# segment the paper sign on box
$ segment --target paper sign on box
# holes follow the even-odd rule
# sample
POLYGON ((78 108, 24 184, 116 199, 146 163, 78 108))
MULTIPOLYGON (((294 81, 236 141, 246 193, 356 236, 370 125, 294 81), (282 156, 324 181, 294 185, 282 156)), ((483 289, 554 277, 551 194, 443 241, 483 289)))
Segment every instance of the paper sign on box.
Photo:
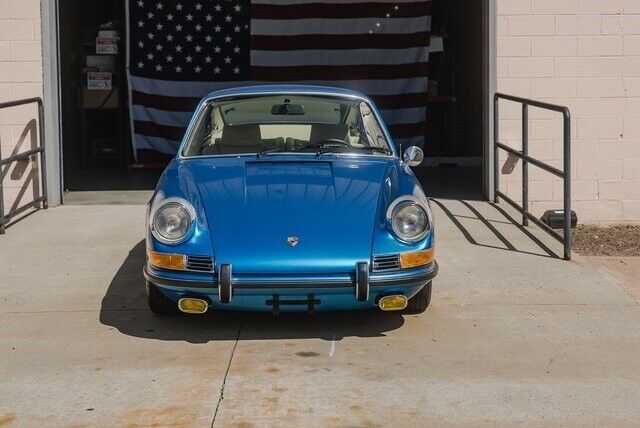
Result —
POLYGON ((88 72, 87 75, 87 88, 90 90, 112 90, 112 73, 108 72, 88 72))
POLYGON ((117 42, 118 42, 116 38, 106 37, 96 37, 96 53, 106 55, 116 55, 118 52, 118 46, 117 42))

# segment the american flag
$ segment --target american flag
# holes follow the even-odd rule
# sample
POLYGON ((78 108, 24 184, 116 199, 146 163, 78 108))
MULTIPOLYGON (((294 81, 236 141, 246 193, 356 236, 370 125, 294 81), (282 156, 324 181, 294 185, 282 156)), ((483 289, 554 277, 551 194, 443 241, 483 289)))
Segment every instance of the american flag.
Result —
POLYGON ((129 0, 129 77, 131 96, 134 146, 140 159, 154 153, 174 155, 198 100, 211 91, 237 86, 281 83, 314 84, 351 88, 371 96, 379 106, 397 144, 424 144, 432 0, 321 0, 317 2, 300 0, 129 0))

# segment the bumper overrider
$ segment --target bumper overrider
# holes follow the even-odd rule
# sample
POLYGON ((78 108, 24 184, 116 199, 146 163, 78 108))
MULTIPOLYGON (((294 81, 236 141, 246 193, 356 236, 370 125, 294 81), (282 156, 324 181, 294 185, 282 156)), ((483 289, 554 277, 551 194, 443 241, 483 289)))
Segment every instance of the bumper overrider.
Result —
POLYGON ((334 275, 260 275, 234 274, 232 264, 221 264, 215 273, 178 272, 156 268, 147 263, 144 268, 145 279, 160 288, 167 297, 176 302, 182 299, 203 299, 212 309, 271 311, 277 313, 281 311, 347 310, 376 308, 380 299, 389 296, 403 296, 409 299, 415 295, 438 274, 438 265, 435 260, 427 265, 417 268, 384 272, 371 272, 368 261, 357 263, 352 274, 334 275))

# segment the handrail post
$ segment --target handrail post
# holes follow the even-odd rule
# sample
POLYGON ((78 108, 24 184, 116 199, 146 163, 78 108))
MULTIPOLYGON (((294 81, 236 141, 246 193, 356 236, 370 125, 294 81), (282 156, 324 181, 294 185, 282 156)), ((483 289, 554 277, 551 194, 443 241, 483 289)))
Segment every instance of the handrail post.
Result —
POLYGON ((571 260, 572 242, 572 220, 573 214, 571 207, 571 111, 566 107, 501 93, 494 93, 494 161, 495 203, 502 199, 518 211, 523 217, 523 226, 527 227, 531 221, 564 245, 564 260, 571 260), (534 158, 529 155, 529 107, 538 108, 562 113, 564 118, 564 134, 563 138, 564 150, 564 166, 563 170, 534 158), (564 191, 564 236, 559 233, 546 223, 532 214, 529 210, 530 203, 529 198, 529 168, 530 164, 563 179, 564 191), (522 108, 522 150, 517 150, 499 141, 499 102, 502 99, 520 104, 522 108), (522 169, 522 205, 520 205, 504 193, 499 191, 499 164, 498 160, 500 149, 505 151, 523 162, 522 169))
POLYGON ((499 202, 499 186, 500 182, 499 159, 499 149, 498 145, 499 141, 499 98, 496 94, 494 97, 494 201, 497 205, 499 202))
MULTIPOLYGON (((529 152, 529 115, 528 104, 524 103, 522 105, 522 152, 523 156, 522 163, 522 177, 523 187, 522 191, 523 207, 523 211, 529 212, 529 165, 527 159, 529 152)), ((522 215, 522 223, 525 227, 529 225, 529 221, 527 215, 522 215)))
POLYGON ((572 255, 571 252, 572 245, 571 224, 572 219, 571 202, 571 117, 570 110, 566 108, 563 110, 564 126, 564 133, 563 137, 564 151, 564 231, 564 256, 565 260, 571 260, 572 255))
POLYGON ((39 144, 37 148, 33 148, 24 152, 12 155, 6 159, 2 159, 0 152, 0 235, 6 233, 7 224, 14 217, 22 213, 30 207, 48 209, 48 196, 46 168, 45 140, 44 135, 44 107, 42 98, 38 97, 30 98, 0 103, 0 109, 10 108, 35 103, 37 103, 38 115, 38 140, 39 144), (41 195, 34 195, 34 199, 30 203, 16 208, 11 208, 5 216, 4 191, 4 185, 1 170, 4 165, 10 165, 14 162, 24 161, 37 162, 36 156, 40 160, 41 181, 41 195))
POLYGON ((48 199, 47 176, 46 157, 46 153, 44 125, 44 106, 42 100, 39 100, 37 104, 38 108, 39 134, 40 142, 40 146, 43 150, 40 154, 41 174, 42 188, 42 194, 44 199, 42 203, 42 208, 47 210, 48 206, 48 199))

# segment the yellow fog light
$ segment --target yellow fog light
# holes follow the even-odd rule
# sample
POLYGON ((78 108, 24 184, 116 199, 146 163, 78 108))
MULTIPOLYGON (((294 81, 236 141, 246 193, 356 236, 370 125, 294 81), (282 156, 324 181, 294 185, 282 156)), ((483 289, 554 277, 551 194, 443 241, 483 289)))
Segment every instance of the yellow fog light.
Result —
POLYGON ((175 270, 186 270, 186 258, 184 255, 174 254, 159 253, 154 251, 149 251, 148 254, 149 263, 155 267, 159 268, 175 270))
POLYGON ((386 311, 398 311, 403 310, 407 307, 408 301, 406 297, 402 295, 394 295, 382 297, 379 301, 378 305, 381 310, 386 311))
POLYGON ((181 311, 185 313, 196 314, 201 314, 205 313, 208 309, 208 304, 205 300, 194 298, 183 298, 178 301, 178 306, 181 311))
POLYGON ((430 248, 432 249, 416 252, 404 253, 400 254, 400 265, 403 269, 415 267, 422 266, 426 265, 430 263, 434 260, 435 252, 434 248, 430 248))

